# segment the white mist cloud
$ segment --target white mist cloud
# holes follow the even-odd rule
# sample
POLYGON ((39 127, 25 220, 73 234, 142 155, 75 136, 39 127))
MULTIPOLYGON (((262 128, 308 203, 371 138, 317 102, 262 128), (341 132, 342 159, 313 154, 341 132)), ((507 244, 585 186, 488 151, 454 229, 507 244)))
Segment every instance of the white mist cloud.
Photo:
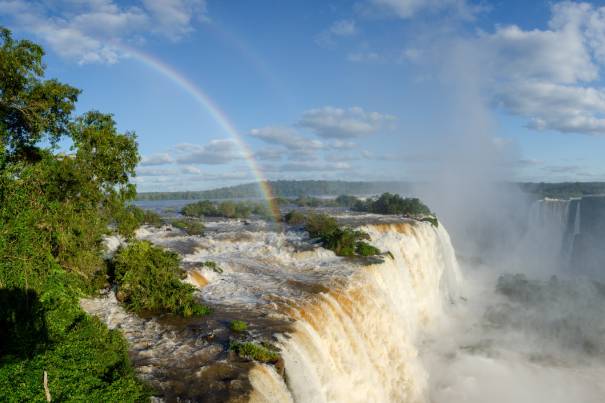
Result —
POLYGON ((200 164, 217 165, 226 164, 243 158, 240 147, 234 140, 226 139, 215 139, 205 145, 187 144, 180 144, 175 147, 181 153, 175 157, 175 161, 180 164, 200 164))
POLYGON ((267 127, 253 129, 249 132, 251 136, 260 139, 269 144, 285 146, 288 150, 320 149, 324 147, 323 143, 321 141, 314 139, 309 139, 298 134, 296 130, 288 127, 269 126, 267 127))
POLYGON ((562 2, 553 5, 547 29, 524 30, 514 25, 497 27, 493 33, 481 33, 475 43, 482 60, 483 68, 490 81, 490 91, 494 103, 513 114, 526 117, 530 128, 538 130, 554 130, 566 133, 605 134, 605 93, 599 83, 601 70, 605 62, 605 7, 597 7, 586 3, 562 2))
POLYGON ((194 23, 204 19, 206 7, 205 0, 152 0, 136 1, 124 6, 110 0, 81 1, 71 0, 62 0, 53 2, 16 0, 0 0, 0 15, 8 17, 13 28, 19 31, 33 34, 46 43, 61 56, 76 61, 81 64, 92 63, 116 63, 123 54, 119 44, 146 40, 152 32, 155 37, 161 37, 176 41, 194 29, 194 23))
POLYGON ((370 112, 358 107, 352 107, 347 109, 328 106, 320 108, 312 109, 305 112, 298 124, 315 132, 318 136, 326 138, 343 139, 353 138, 365 135, 373 134, 392 125, 396 119, 394 116, 377 112, 370 112))
POLYGON ((412 18, 423 13, 428 13, 447 12, 452 16, 464 19, 472 19, 483 7, 472 4, 465 0, 368 0, 367 3, 360 4, 358 8, 362 14, 371 15, 383 15, 387 16, 391 15, 399 18, 406 19, 412 18))
POLYGON ((142 166, 146 166, 163 165, 172 163, 174 160, 169 154, 165 153, 161 153, 159 154, 155 154, 147 156, 143 156, 139 165, 142 166))

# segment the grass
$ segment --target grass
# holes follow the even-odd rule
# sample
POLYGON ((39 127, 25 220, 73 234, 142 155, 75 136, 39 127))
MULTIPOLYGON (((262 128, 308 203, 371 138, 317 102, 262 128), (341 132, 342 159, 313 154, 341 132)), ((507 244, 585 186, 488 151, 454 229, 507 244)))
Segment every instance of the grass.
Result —
POLYGON ((267 344, 261 344, 253 342, 231 342, 229 348, 232 352, 233 351, 241 358, 253 360, 265 363, 274 363, 278 361, 280 357, 279 353, 267 344))
POLYGON ((245 332, 248 328, 248 326, 246 322, 239 320, 232 320, 230 324, 230 329, 235 332, 242 333, 240 332, 245 332))

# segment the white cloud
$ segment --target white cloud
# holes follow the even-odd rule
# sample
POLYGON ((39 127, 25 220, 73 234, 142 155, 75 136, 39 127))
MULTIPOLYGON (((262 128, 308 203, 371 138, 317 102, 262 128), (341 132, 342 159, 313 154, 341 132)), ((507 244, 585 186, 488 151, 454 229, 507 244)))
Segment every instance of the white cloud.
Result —
POLYGON ((358 8, 362 14, 371 15, 380 15, 393 16, 404 19, 409 19, 423 13, 428 13, 447 12, 451 15, 463 19, 471 19, 484 7, 471 4, 465 0, 368 0, 368 3, 362 3, 358 8))
POLYGON ((201 164, 216 165, 225 164, 242 159, 240 147, 233 140, 227 139, 216 139, 210 141, 207 145, 183 144, 176 145, 176 149, 182 153, 176 157, 176 162, 180 164, 201 164))
POLYGON ((385 61, 385 57, 376 52, 372 51, 362 51, 360 52, 352 52, 347 55, 347 60, 351 62, 363 62, 367 63, 376 62, 380 62, 385 61))
POLYGON ((528 127, 538 130, 552 130, 570 133, 605 134, 605 92, 596 83, 600 78, 600 70, 605 62, 605 7, 595 7, 586 3, 563 2, 553 5, 548 29, 524 30, 516 26, 497 27, 493 33, 482 33, 476 40, 475 47, 479 53, 481 66, 488 76, 488 91, 495 104, 513 114, 528 118, 528 127))
POLYGON ((136 170, 137 176, 143 177, 150 176, 172 176, 177 174, 177 171, 173 169, 151 168, 145 167, 141 167, 143 168, 137 168, 136 170))
POLYGON ((315 38, 315 42, 319 45, 323 47, 330 47, 336 44, 336 38, 341 37, 350 37, 354 36, 358 33, 357 26, 354 20, 338 20, 333 23, 329 28, 319 33, 315 38))
POLYGON ((276 161, 281 160, 284 155, 283 149, 277 148, 265 148, 260 150, 259 150, 254 153, 254 157, 256 160, 267 161, 276 161))
POLYGON ((124 53, 121 49, 126 43, 143 41, 150 34, 175 40, 192 31, 194 22, 203 19, 205 8, 205 0, 147 0, 131 2, 128 6, 122 6, 111 0, 80 1, 76 0, 59 0, 54 2, 15 0, 0 0, 0 15, 8 18, 8 25, 18 31, 35 35, 50 46, 53 50, 63 57, 74 60, 81 64, 90 63, 116 63, 124 53))
POLYGON ((328 106, 320 108, 305 111, 299 123, 299 126, 308 128, 312 130, 318 135, 325 138, 343 139, 357 137, 364 135, 372 134, 391 125, 396 118, 393 116, 376 112, 368 112, 359 107, 353 107, 346 109, 328 106))
POLYGON ((268 126, 268 127, 253 129, 250 131, 250 135, 271 144, 285 146, 289 151, 310 149, 315 150, 323 148, 324 146, 321 141, 306 138, 300 135, 293 128, 274 126, 268 126))
POLYGON ((333 23, 329 30, 333 35, 340 36, 351 36, 357 34, 357 29, 355 21, 351 20, 340 20, 333 23))
POLYGON ((339 150, 345 150, 352 149, 358 146, 356 145, 358 144, 348 141, 347 141, 336 139, 327 144, 329 148, 331 148, 339 150))
POLYGON ((202 174, 202 170, 199 168, 195 166, 189 165, 185 166, 184 166, 181 171, 185 174, 190 174, 197 175, 202 174))
POLYGON ((152 30, 175 40, 193 31, 193 20, 206 20, 206 4, 205 0, 143 0, 143 4, 156 24, 153 25, 152 30))
POLYGON ((351 169, 351 165, 346 162, 339 161, 337 162, 309 161, 295 161, 283 164, 279 167, 279 171, 294 172, 314 172, 319 171, 330 172, 336 170, 342 171, 351 169))
POLYGON ((168 164, 173 162, 173 158, 169 154, 165 153, 155 154, 147 156, 143 156, 141 161, 139 165, 142 166, 148 166, 161 165, 168 164))

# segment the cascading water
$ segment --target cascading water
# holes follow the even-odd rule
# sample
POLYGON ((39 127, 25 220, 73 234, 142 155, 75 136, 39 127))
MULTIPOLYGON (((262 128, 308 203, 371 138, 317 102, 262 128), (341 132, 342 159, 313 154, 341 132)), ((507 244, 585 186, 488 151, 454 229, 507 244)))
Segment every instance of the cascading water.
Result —
POLYGON ((520 244, 521 250, 516 254, 522 261, 517 263, 520 266, 532 267, 536 272, 562 268, 566 259, 562 256, 565 252, 570 218, 570 200, 545 199, 534 202, 530 210, 527 231, 520 244))
POLYGON ((309 300, 293 302, 285 313, 295 319, 292 331, 278 337, 285 365, 287 385, 294 402, 427 402, 427 374, 418 358, 417 339, 423 328, 442 314, 446 305, 455 301, 460 285, 460 274, 448 234, 442 227, 434 228, 430 224, 404 223, 369 225, 361 228, 371 236, 371 242, 382 250, 391 252, 393 258, 387 258, 384 262, 365 267, 354 273, 343 286, 315 296, 309 300))
MULTIPOLYGON (((322 402, 535 402, 537 396, 549 396, 551 402, 600 402, 605 390, 596 380, 605 376, 605 346, 601 341, 605 326, 603 311, 605 294, 598 284, 550 279, 533 282, 514 276, 500 283, 488 270, 468 268, 464 283, 448 235, 443 226, 433 227, 430 223, 369 215, 339 216, 340 223, 367 231, 373 245, 388 253, 380 258, 348 259, 312 244, 304 232, 294 229, 284 232, 271 230, 264 222, 208 222, 205 237, 192 237, 172 228, 143 228, 137 236, 181 253, 189 281, 198 288, 198 296, 216 311, 211 317, 179 325, 134 317, 121 309, 113 297, 84 302, 83 307, 126 335, 137 373, 161 392, 160 398, 215 402, 291 403, 322 402), (271 343, 279 350, 281 358, 270 365, 239 358, 227 348, 233 340, 271 343), (245 320, 249 326, 246 334, 233 334, 228 325, 232 319, 245 320), (572 386, 552 391, 544 386, 556 383, 566 378, 572 386), (203 263, 213 261, 220 271, 203 263), (522 389, 512 386, 524 382, 522 389)), ((567 243, 602 227, 586 225, 588 211, 597 218, 600 211, 597 201, 587 210, 577 201, 566 202, 549 200, 534 204, 527 233, 528 253, 549 252, 556 261, 567 243)))

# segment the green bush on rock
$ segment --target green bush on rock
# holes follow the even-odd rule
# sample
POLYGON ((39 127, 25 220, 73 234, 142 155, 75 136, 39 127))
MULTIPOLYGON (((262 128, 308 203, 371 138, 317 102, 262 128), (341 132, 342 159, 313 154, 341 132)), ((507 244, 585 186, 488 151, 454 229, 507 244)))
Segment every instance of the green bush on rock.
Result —
POLYGON ((229 349, 237 354, 241 358, 253 360, 265 363, 274 363, 278 361, 280 357, 279 353, 270 346, 266 344, 260 344, 253 342, 235 342, 230 343, 229 349))
POLYGON ((118 286, 118 298, 128 309, 140 313, 144 312, 157 313, 172 313, 187 317, 204 315, 210 312, 208 308, 196 302, 193 296, 194 287, 181 281, 180 277, 183 273, 179 266, 180 258, 176 253, 170 252, 157 247, 146 241, 133 241, 125 247, 119 249, 113 259, 114 280, 118 286))
POLYGON ((248 326, 246 322, 239 320, 234 320, 230 322, 230 329, 235 332, 243 332, 247 330, 248 326))
POLYGON ((199 221, 192 219, 184 219, 180 220, 172 220, 171 225, 186 232, 189 235, 200 235, 198 236, 204 235, 204 230, 205 228, 203 223, 199 221))

